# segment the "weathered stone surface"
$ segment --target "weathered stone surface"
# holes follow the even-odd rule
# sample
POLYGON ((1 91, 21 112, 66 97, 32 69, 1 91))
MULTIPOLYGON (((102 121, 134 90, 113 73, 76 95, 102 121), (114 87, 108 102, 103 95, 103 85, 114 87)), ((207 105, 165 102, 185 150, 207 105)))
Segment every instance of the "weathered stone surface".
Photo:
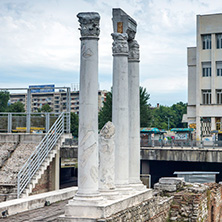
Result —
POLYGON ((80 25, 81 29, 80 27, 81 36, 84 37, 98 37, 100 33, 99 23, 100 19, 100 15, 98 13, 94 12, 82 12, 77 15, 78 19, 79 18, 80 25))
POLYGON ((9 159, 8 159, 0 170, 0 184, 16 184, 17 180, 17 175, 19 171, 31 154, 35 149, 38 144, 34 143, 20 143, 16 148, 9 159))
POLYGON ((179 184, 183 184, 184 182, 184 178, 172 177, 163 177, 159 179, 159 183, 162 184, 175 185, 179 184))
POLYGON ((170 177, 163 177, 159 179, 159 183, 154 184, 154 189, 157 189, 161 191, 172 192, 176 191, 177 190, 182 188, 184 184, 184 178, 170 177))
POLYGON ((112 106, 112 121, 115 127, 116 132, 115 137, 115 148, 116 146, 115 155, 115 180, 116 186, 128 186, 129 184, 129 123, 128 92, 128 50, 127 33, 120 34, 122 33, 113 33, 112 35, 114 40, 113 47, 113 83, 112 106))
POLYGON ((95 196, 99 195, 98 188, 98 119, 98 46, 99 24, 100 17, 98 13, 85 12, 87 13, 79 13, 77 16, 79 19, 81 29, 80 29, 82 37, 81 40, 81 50, 80 73, 80 79, 79 120, 79 127, 78 150, 78 191, 76 197, 95 196))
POLYGON ((114 41, 112 45, 114 46, 112 48, 113 54, 127 54, 128 57, 128 51, 129 49, 127 39, 128 39, 128 35, 126 33, 120 34, 122 33, 114 33, 110 34, 112 35, 114 41))
POLYGON ((137 41, 135 40, 133 40, 129 42, 129 62, 133 60, 134 61, 139 61, 140 56, 139 49, 139 45, 137 41))
POLYGON ((113 23, 113 28, 114 32, 123 33, 127 33, 128 35, 129 40, 131 40, 135 38, 136 33, 137 25, 136 21, 121 9, 119 8, 114 8, 113 11, 113 19, 112 17, 113 23))
POLYGON ((100 132, 99 139, 99 189, 102 191, 109 191, 114 189, 115 187, 115 160, 114 162, 115 155, 114 157, 115 146, 114 142, 115 128, 112 122, 108 121, 104 126, 100 132))

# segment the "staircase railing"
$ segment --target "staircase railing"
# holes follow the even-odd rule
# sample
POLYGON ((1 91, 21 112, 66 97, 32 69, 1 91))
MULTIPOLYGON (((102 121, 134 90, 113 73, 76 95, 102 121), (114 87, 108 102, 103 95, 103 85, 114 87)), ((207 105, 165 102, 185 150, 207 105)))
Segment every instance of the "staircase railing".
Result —
MULTIPOLYGON (((30 182, 32 178, 40 167, 41 165, 47 157, 49 153, 56 144, 59 139, 64 132, 66 127, 69 127, 65 123, 65 117, 68 117, 69 120, 69 113, 64 113, 64 112, 59 115, 59 116, 50 129, 39 144, 26 162, 23 166, 21 170, 19 171, 17 179, 17 198, 19 198, 22 193, 27 186, 30 182)), ((65 130, 68 131, 70 130, 65 130)))

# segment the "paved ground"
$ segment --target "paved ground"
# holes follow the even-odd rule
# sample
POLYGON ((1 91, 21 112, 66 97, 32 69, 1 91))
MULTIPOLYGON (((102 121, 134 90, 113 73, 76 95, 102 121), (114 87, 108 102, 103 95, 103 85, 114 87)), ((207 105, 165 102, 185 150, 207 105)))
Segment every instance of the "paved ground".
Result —
POLYGON ((62 201, 55 203, 51 204, 50 206, 46 206, 46 207, 33 210, 29 211, 5 218, 0 218, 0 222, 38 222, 42 221, 47 222, 56 222, 56 218, 61 215, 64 214, 65 205, 68 203, 68 200, 64 201, 62 201))

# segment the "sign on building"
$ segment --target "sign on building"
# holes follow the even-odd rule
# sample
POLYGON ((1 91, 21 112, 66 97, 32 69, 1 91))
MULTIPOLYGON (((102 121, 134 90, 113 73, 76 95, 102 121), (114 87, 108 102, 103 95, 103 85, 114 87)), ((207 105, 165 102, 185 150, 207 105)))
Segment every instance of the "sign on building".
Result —
POLYGON ((35 93, 50 92, 54 92, 54 89, 55 85, 54 84, 50 85, 32 85, 28 87, 31 89, 31 93, 35 93))

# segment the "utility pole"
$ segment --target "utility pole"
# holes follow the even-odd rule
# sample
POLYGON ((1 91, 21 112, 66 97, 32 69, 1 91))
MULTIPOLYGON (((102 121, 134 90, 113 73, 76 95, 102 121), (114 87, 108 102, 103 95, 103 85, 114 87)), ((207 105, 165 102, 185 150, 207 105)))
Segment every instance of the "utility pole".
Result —
POLYGON ((173 116, 168 117, 166 116, 164 117, 168 119, 168 130, 169 132, 169 128, 170 118, 173 116))

